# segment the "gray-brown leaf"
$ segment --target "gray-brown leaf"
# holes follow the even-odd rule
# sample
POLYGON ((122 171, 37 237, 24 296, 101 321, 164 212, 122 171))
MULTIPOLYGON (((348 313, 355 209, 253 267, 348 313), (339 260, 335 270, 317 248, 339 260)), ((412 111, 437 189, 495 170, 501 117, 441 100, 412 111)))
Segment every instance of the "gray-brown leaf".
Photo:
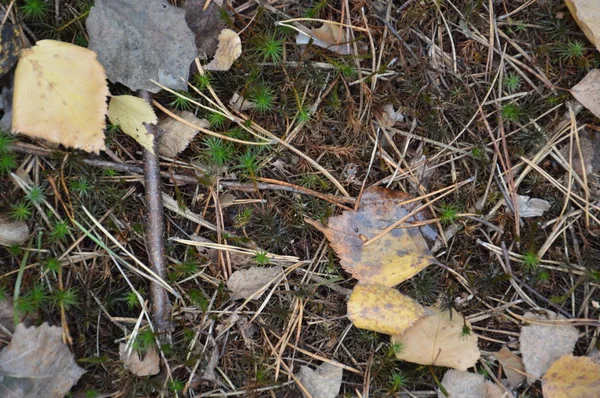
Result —
POLYGON ((251 297, 255 299, 259 297, 266 288, 272 283, 276 283, 283 278, 283 270, 281 266, 276 266, 268 268, 258 267, 252 267, 246 270, 239 270, 234 272, 229 279, 227 283, 228 289, 232 292, 231 297, 234 300, 244 298, 242 299, 247 299, 251 297))

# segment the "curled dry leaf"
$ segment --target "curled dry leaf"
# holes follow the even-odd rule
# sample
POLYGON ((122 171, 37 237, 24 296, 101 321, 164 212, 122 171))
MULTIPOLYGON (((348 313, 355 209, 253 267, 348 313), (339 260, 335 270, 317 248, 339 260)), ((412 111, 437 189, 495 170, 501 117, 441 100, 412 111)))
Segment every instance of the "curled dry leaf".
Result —
POLYGON ((531 198, 528 196, 522 195, 518 195, 518 199, 519 217, 526 218, 542 216, 544 213, 550 209, 551 205, 548 201, 542 199, 536 198, 531 198))
POLYGON ((564 0, 571 14, 579 26, 591 43, 595 45, 598 50, 600 50, 600 7, 597 0, 564 0))
POLYGON ((396 353, 396 357, 401 360, 426 365, 445 366, 460 370, 465 370, 474 366, 480 356, 480 352, 477 346, 477 338, 472 332, 468 334, 463 333, 463 327, 471 325, 454 309, 450 311, 440 309, 436 307, 429 307, 434 314, 421 318, 403 334, 398 336, 392 336, 392 342, 400 342, 403 349, 396 353))
POLYGON ((106 98, 109 93, 104 69, 97 59, 94 51, 71 44, 52 40, 41 40, 32 48, 23 50, 15 72, 12 114, 12 127, 13 131, 69 147, 96 153, 105 148, 104 138, 105 116, 107 111, 106 98))
POLYGON ((378 119, 379 124, 383 127, 387 129, 393 127, 395 123, 404 121, 404 115, 400 110, 396 111, 390 102, 383 107, 378 119))
POLYGON ((223 29, 219 35, 218 39, 219 41, 218 48, 212 61, 204 67, 206 70, 221 71, 226 71, 230 69, 236 59, 240 56, 242 51, 241 40, 237 33, 229 29, 223 29))
POLYGON ((268 268, 260 267, 252 267, 246 270, 238 270, 233 273, 227 282, 228 289, 232 292, 231 297, 234 300, 242 298, 245 299, 253 298, 254 299, 258 298, 271 283, 278 283, 284 276, 282 266, 276 266, 268 268))
POLYGON ((218 45, 218 33, 226 27, 224 20, 220 17, 221 7, 213 0, 205 10, 206 0, 189 0, 185 2, 185 19, 189 27, 195 36, 195 41, 199 58, 204 59, 214 55, 218 45))
POLYGON ((526 378, 525 374, 525 370, 522 359, 513 353, 504 345, 499 352, 494 353, 494 355, 498 361, 502 365, 502 369, 511 386, 515 387, 522 383, 526 378))
POLYGON ((86 21, 86 26, 90 37, 89 48, 97 52, 99 60, 106 69, 109 79, 113 82, 120 82, 134 91, 145 90, 155 93, 161 89, 150 81, 152 79, 170 88, 186 90, 190 65, 197 54, 194 35, 185 22, 184 10, 171 5, 167 0, 138 0, 134 1, 116 0, 96 0, 86 21))
POLYGON ((0 389, 3 397, 17 398, 30 397, 63 398, 85 371, 77 365, 68 347, 62 342, 62 329, 43 323, 40 327, 28 327, 22 324, 17 325, 10 344, 0 352, 0 389))
MULTIPOLYGON (((342 267, 355 278, 365 284, 379 284, 392 287, 410 278, 429 265, 433 259, 420 228, 396 228, 368 246, 363 246, 365 242, 408 214, 415 202, 406 207, 399 203, 411 198, 408 194, 376 186, 364 191, 358 211, 345 211, 342 215, 329 218, 329 225, 326 227, 312 220, 305 220, 323 232, 330 242, 331 246, 339 257, 342 267)), ((413 222, 415 218, 410 218, 406 222, 413 222)))
POLYGON ((503 391, 496 385, 486 380, 482 375, 468 372, 450 369, 446 372, 441 383, 449 395, 448 397, 440 390, 438 393, 438 398, 497 398, 504 397, 503 391))
POLYGON ((236 92, 234 92, 232 97, 229 102, 229 105, 234 109, 238 111, 244 111, 254 109, 257 105, 253 102, 240 95, 236 92))
POLYGON ((390 335, 400 335, 422 316, 425 314, 425 308, 410 298, 402 294, 395 289, 381 285, 365 285, 357 284, 353 290, 348 302, 348 317, 356 327, 390 335))
POLYGON ((538 379, 543 376, 553 363, 562 356, 572 354, 575 344, 578 339, 578 331, 575 327, 567 325, 537 324, 534 321, 546 322, 558 319, 565 319, 562 315, 558 315, 551 311, 545 309, 545 314, 536 314, 529 312, 524 315, 524 318, 532 320, 532 323, 521 328, 520 339, 520 347, 524 365, 527 375, 528 382, 533 383, 538 379))
POLYGON ((119 352, 120 358, 126 368, 132 373, 138 376, 149 376, 158 374, 160 370, 160 358, 156 349, 152 345, 147 351, 143 359, 141 359, 139 354, 136 350, 126 351, 127 345, 122 342, 119 346, 119 352))
MULTIPOLYGON (((327 363, 323 363, 314 370, 307 366, 302 366, 298 374, 296 375, 298 379, 306 389, 312 398, 334 398, 338 396, 341 385, 343 374, 343 368, 327 363)), ((307 396, 303 391, 303 396, 307 396)))
POLYGON ((325 48, 342 55, 349 55, 352 51, 352 47, 349 43, 350 39, 347 35, 345 29, 341 28, 339 24, 331 22, 324 22, 321 27, 311 29, 311 37, 300 32, 296 38, 296 44, 301 45, 308 44, 312 38, 314 44, 320 47, 325 48))
MULTIPOLYGON (((159 151, 160 155, 170 157, 175 157, 185 150, 193 139, 198 134, 199 130, 170 117, 163 120, 158 124, 158 128, 164 132, 160 135, 159 142, 159 151)), ((204 119, 199 119, 192 113, 188 111, 175 111, 174 113, 186 121, 206 129, 210 128, 210 123, 204 119)))
POLYGON ((542 387, 544 398, 595 398, 600 397, 600 366, 587 357, 575 357, 571 355, 566 355, 554 362, 542 379, 542 387))
POLYGON ((141 98, 129 95, 124 95, 120 96, 113 96, 110 101, 108 112, 110 122, 115 125, 119 125, 122 131, 136 140, 141 145, 150 152, 154 153, 154 135, 148 133, 144 123, 153 124, 157 123, 157 117, 152 108, 146 101, 141 98))
POLYGON ((23 221, 14 220, 7 214, 0 214, 0 245, 7 246, 24 244, 30 236, 30 231, 28 225, 23 221))

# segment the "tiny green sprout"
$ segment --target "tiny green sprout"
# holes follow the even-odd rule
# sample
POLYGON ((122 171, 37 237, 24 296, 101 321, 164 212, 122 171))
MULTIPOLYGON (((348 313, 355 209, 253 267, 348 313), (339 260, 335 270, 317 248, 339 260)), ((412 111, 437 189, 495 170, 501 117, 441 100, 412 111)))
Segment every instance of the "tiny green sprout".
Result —
POLYGON ((77 306, 78 299, 77 294, 74 289, 71 288, 66 290, 57 290, 53 292, 52 299, 53 303, 58 307, 63 306, 67 309, 71 307, 77 306))
POLYGON ((483 367, 477 369, 477 373, 484 377, 484 378, 488 378, 489 376, 489 372, 483 367))
POLYGON ((220 167, 227 163, 232 159, 235 149, 230 141, 225 141, 219 138, 215 137, 206 137, 203 142, 208 159, 211 163, 215 165, 220 167))
POLYGON ((95 398, 99 396, 100 395, 98 391, 91 389, 93 390, 87 390, 85 393, 85 397, 88 398, 95 398))
POLYGON ((569 60, 573 60, 583 58, 585 49, 585 46, 583 42, 576 40, 569 40, 565 43, 560 43, 558 46, 558 54, 561 59, 566 61, 569 60))
POLYGON ((234 222, 236 227, 238 228, 242 228, 246 226, 251 220, 253 216, 253 209, 248 207, 244 207, 235 217, 235 221, 234 222))
POLYGON ((63 222, 56 222, 53 226, 50 232, 50 240, 54 242, 62 240, 68 235, 70 231, 70 227, 66 221, 61 221, 63 222))
POLYGON ((111 168, 108 168, 103 170, 103 175, 106 177, 113 177, 117 176, 117 171, 111 168))
POLYGON ((13 153, 2 153, 4 154, 0 154, 0 175, 7 174, 9 173, 17 167, 17 158, 15 154, 13 153))
POLYGON ((168 384, 168 388, 173 392, 180 392, 184 390, 185 384, 183 381, 174 379, 175 380, 170 380, 168 384))
POLYGON ((333 61, 331 62, 339 74, 348 79, 352 79, 352 78, 356 77, 357 73, 356 69, 351 65, 341 61, 333 61))
POLYGON ((140 307, 140 303, 138 297, 134 291, 129 291, 124 297, 125 302, 127 303, 127 307, 132 310, 136 308, 140 307))
POLYGON ((156 342, 155 337, 153 331, 150 329, 144 329, 139 332, 134 342, 133 341, 133 346, 135 350, 141 352, 145 352, 151 347, 156 347, 156 342))
POLYGON ((263 113, 272 110, 274 106, 275 98, 273 91, 270 88, 263 84, 261 84, 252 91, 250 98, 255 104, 255 109, 259 112, 263 113))
POLYGON ((537 278, 538 282, 543 283, 545 283, 549 281, 550 279, 550 274, 548 270, 542 269, 540 270, 539 270, 537 274, 537 278))
POLYGON ((20 201, 11 205, 11 209, 10 214, 13 219, 20 221, 24 221, 29 219, 32 215, 31 204, 24 201, 20 201))
POLYGON ((389 349, 388 356, 393 357, 400 353, 404 350, 404 347, 402 341, 392 341, 394 342, 390 343, 389 349))
POLYGON ((61 267, 61 265, 60 261, 56 258, 52 257, 47 259, 44 265, 44 268, 48 271, 53 272, 55 273, 59 271, 61 267))
POLYGON ((113 134, 119 131, 120 130, 120 126, 118 124, 108 123, 106 127, 106 129, 107 133, 112 134, 113 134))
POLYGON ((319 0, 319 1, 305 11, 304 16, 306 18, 318 18, 322 12, 326 9, 328 2, 327 0, 319 0))
POLYGON ((32 187, 29 192, 28 194, 27 192, 26 198, 33 204, 39 204, 43 202, 45 198, 44 190, 39 186, 32 186, 32 187))
POLYGON ((189 289, 188 294, 192 302, 193 302, 197 305, 200 310, 205 311, 208 309, 209 301, 200 289, 189 289))
POLYGON ((485 157, 485 152, 483 148, 481 147, 476 147, 471 150, 471 155, 475 158, 479 160, 483 160, 485 157))
POLYGON ((441 224, 447 225, 455 223, 458 217, 458 209, 455 205, 449 204, 443 204, 440 208, 439 216, 441 224))
POLYGON ((192 109, 192 104, 188 96, 188 93, 184 91, 175 91, 180 95, 174 95, 173 99, 169 104, 171 107, 180 110, 188 110, 192 109))
POLYGON ((255 40, 256 46, 256 52, 258 56, 262 58, 263 62, 269 62, 278 63, 282 61, 284 52, 283 47, 284 40, 278 40, 273 36, 261 35, 255 40))
POLYGON ((533 271, 537 269, 540 263, 540 259, 536 251, 531 249, 526 252, 523 256, 523 263, 526 271, 529 272, 533 271))
POLYGON ((11 151, 10 146, 15 140, 14 136, 11 135, 5 132, 0 130, 0 154, 10 153, 11 151))
POLYGON ((32 287, 32 289, 18 299, 16 306, 17 311, 22 314, 37 311, 40 307, 48 302, 49 296, 46 289, 44 285, 37 283, 32 287))
POLYGON ((212 127, 218 129, 222 129, 225 125, 225 124, 228 120, 228 118, 224 115, 220 113, 214 112, 212 112, 207 115, 207 119, 212 127))
POLYGON ((390 377, 390 385, 391 383, 390 390, 393 391, 397 391, 403 388, 407 385, 407 377, 403 372, 398 370, 398 371, 393 372, 390 377))
POLYGON ((88 42, 87 38, 82 34, 80 34, 76 36, 73 43, 81 47, 87 48, 89 43, 88 42))
POLYGON ((211 83, 210 79, 210 75, 206 71, 203 75, 198 73, 194 75, 192 79, 192 83, 199 91, 203 91, 207 89, 211 83))
POLYGON ((35 21, 39 21, 43 20, 46 15, 48 11, 48 6, 44 0, 24 0, 24 3, 19 9, 23 16, 25 20, 35 21))
POLYGON ((313 173, 305 173, 300 178, 300 185, 306 188, 313 189, 325 189, 329 188, 329 184, 318 175, 313 173))
POLYGON ((302 108, 302 109, 298 111, 296 118, 297 119, 299 123, 307 123, 309 120, 310 122, 311 116, 310 109, 306 108, 302 108))
POLYGON ((78 179, 71 181, 70 185, 70 189, 79 195, 77 196, 84 197, 88 196, 90 189, 90 184, 88 180, 82 177, 78 178, 78 179))
POLYGON ((269 264, 270 260, 269 256, 268 258, 268 253, 264 251, 257 251, 253 257, 256 264, 261 266, 269 264))
POLYGON ((509 73, 506 77, 504 81, 504 84, 506 88, 509 92, 513 92, 519 89, 521 85, 521 80, 520 76, 515 73, 509 73))
POLYGON ((461 332, 461 336, 463 337, 467 337, 471 335, 472 331, 470 327, 465 323, 462 328, 461 332))
POLYGON ((520 108, 517 104, 512 103, 508 103, 508 104, 503 105, 500 112, 501 112, 502 117, 506 120, 514 122, 518 120, 522 115, 522 112, 520 108))
POLYGON ((254 177, 258 171, 260 167, 258 159, 258 152, 251 148, 247 148, 245 152, 237 158, 239 164, 235 167, 241 169, 245 171, 250 177, 254 177))

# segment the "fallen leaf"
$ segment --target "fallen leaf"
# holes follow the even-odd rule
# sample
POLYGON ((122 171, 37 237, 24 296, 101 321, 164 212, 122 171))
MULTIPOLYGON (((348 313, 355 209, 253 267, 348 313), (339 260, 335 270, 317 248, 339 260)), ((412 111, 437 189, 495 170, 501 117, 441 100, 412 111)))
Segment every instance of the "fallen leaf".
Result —
POLYGON ((497 352, 493 354, 501 365, 502 365, 502 369, 511 386, 515 387, 521 384, 526 378, 525 374, 525 370, 522 359, 513 353, 505 346, 504 346, 497 352))
POLYGON ((468 372, 450 369, 446 372, 441 383, 449 395, 448 397, 440 390, 438 392, 438 398, 500 398, 504 396, 503 390, 493 383, 485 379, 482 375, 468 372))
POLYGON ((518 195, 518 199, 517 203, 519 212, 519 217, 526 218, 542 216, 544 213, 550 209, 551 205, 548 201, 542 199, 536 198, 531 198, 528 196, 522 195, 518 195))
POLYGON ((564 0, 571 14, 579 26, 591 43, 595 45, 598 50, 600 50, 600 8, 597 0, 564 0))
POLYGON ((240 56, 242 51, 241 40, 235 31, 228 29, 223 29, 219 35, 218 39, 219 41, 218 48, 212 61, 204 67, 206 70, 221 71, 226 71, 230 69, 236 59, 240 56))
POLYGON ((28 239, 30 235, 30 231, 28 225, 23 221, 12 220, 8 214, 0 214, 0 245, 7 246, 24 244, 28 239))
POLYGON ((278 283, 283 277, 283 270, 281 266, 269 267, 271 268, 259 267, 252 267, 246 270, 238 270, 233 273, 227 282, 227 286, 231 292, 231 299, 236 300, 241 298, 248 299, 253 296, 253 299, 257 299, 271 283, 278 283))
POLYGON ((528 382, 533 383, 538 379, 543 376, 553 363, 562 356, 572 354, 575 344, 578 339, 578 331, 575 327, 566 325, 547 325, 535 324, 535 321, 542 321, 546 322, 558 319, 565 319, 563 315, 558 315, 551 311, 545 310, 545 314, 536 314, 529 312, 524 315, 524 318, 534 321, 534 322, 521 328, 520 337, 520 347, 528 382))
POLYGON ((238 111, 242 111, 251 110, 255 108, 256 106, 257 105, 253 102, 240 95, 236 92, 234 92, 232 97, 229 102, 229 105, 234 109, 238 111))
POLYGON ((426 365, 444 366, 460 370, 465 370, 474 366, 480 356, 480 352, 477 346, 477 338, 472 332, 466 335, 462 332, 464 326, 470 327, 469 323, 454 309, 450 311, 440 309, 436 307, 430 307, 434 314, 421 318, 403 334, 398 336, 392 336, 392 342, 400 342, 403 349, 396 353, 396 357, 401 360, 426 365))
POLYGON ((600 118, 600 69, 591 69, 579 83, 572 87, 570 91, 574 98, 597 117, 600 118))
MULTIPOLYGON (((343 369, 339 367, 325 362, 314 370, 307 366, 301 366, 300 370, 296 376, 300 382, 306 389, 312 398, 334 398, 338 396, 341 385, 343 374, 343 369)), ((307 396, 303 391, 303 397, 307 396)))
MULTIPOLYGON (((345 211, 342 215, 329 218, 329 225, 326 227, 312 220, 305 220, 320 230, 328 238, 333 249, 339 257, 341 266, 355 278, 365 284, 380 284, 391 287, 412 277, 429 265, 433 259, 426 242, 419 228, 396 228, 369 246, 363 246, 365 242, 408 214, 416 203, 405 207, 399 204, 411 197, 407 194, 376 186, 364 191, 358 211, 345 211)), ((414 218, 410 218, 407 223, 414 222, 414 218)))
POLYGON ((109 93, 103 68, 96 58, 96 53, 88 49, 71 44, 52 40, 41 40, 32 48, 23 50, 15 72, 12 114, 12 130, 17 132, 69 147, 97 153, 105 148, 104 139, 105 117, 107 109, 106 98, 109 93))
POLYGON ((396 289, 380 285, 365 285, 357 284, 354 288, 348 302, 348 317, 356 327, 390 335, 400 335, 416 321, 425 314, 425 308, 410 298, 402 294, 396 289))
POLYGON ((77 365, 68 347, 62 340, 62 328, 51 326, 44 322, 41 326, 28 328, 22 324, 17 325, 10 344, 0 352, 0 389, 3 397, 34 397, 63 398, 85 371, 77 365))
POLYGON ((4 75, 14 66, 18 59, 21 47, 21 43, 19 37, 19 31, 16 26, 9 23, 5 23, 1 26, 0 35, 0 77, 4 75))
POLYGON ((571 355, 565 355, 553 363, 544 376, 542 380, 542 389, 544 398, 595 398, 600 397, 600 366, 587 357, 575 357, 571 355))
POLYGON ((127 345, 123 343, 120 343, 119 348, 119 356, 125 367, 132 373, 141 377, 155 375, 160 371, 160 358, 156 349, 152 345, 147 351, 143 359, 141 359, 139 353, 135 350, 131 350, 129 353, 126 351, 127 345))
MULTIPOLYGON (((219 359, 219 348, 214 344, 212 350, 210 351, 210 355, 206 361, 205 365, 200 369, 202 369, 199 373, 201 381, 202 380, 210 381, 214 382, 218 379, 216 379, 215 369, 218 363, 219 359)), ((206 359, 208 353, 206 351, 204 354, 204 359, 206 359)))
POLYGON ((108 112, 109 119, 111 123, 120 127, 122 131, 136 140, 141 145, 149 151, 154 153, 154 135, 148 133, 144 123, 153 124, 157 123, 157 117, 152 108, 146 101, 141 98, 129 95, 123 95, 119 96, 112 96, 110 102, 108 112))
MULTIPOLYGON (((159 151, 160 155, 173 158, 187 148, 189 144, 198 133, 199 130, 189 126, 170 117, 163 120, 158 124, 158 128, 163 131, 159 139, 159 151)), ((192 113, 188 111, 174 111, 175 114, 188 122, 198 125, 206 129, 210 129, 210 123, 204 119, 199 119, 192 113)))
POLYGON ((118 0, 96 0, 86 21, 87 30, 90 38, 89 48, 97 52, 99 60, 106 69, 110 81, 122 83, 133 91, 144 90, 154 93, 160 91, 160 87, 152 83, 151 79, 157 81, 163 85, 175 89, 186 90, 190 65, 197 54, 194 35, 185 22, 185 10, 172 6, 167 0, 138 0, 134 1, 118 0))
POLYGON ((195 41, 199 58, 204 59, 214 55, 217 49, 218 43, 218 33, 227 27, 224 21, 220 16, 222 9, 215 1, 211 1, 208 8, 204 9, 207 0, 189 0, 185 2, 185 19, 189 27, 195 36, 195 41))
POLYGON ((342 29, 339 24, 331 22, 324 22, 321 27, 311 29, 311 38, 303 33, 299 33, 296 39, 296 44, 301 45, 308 44, 312 37, 313 44, 332 51, 342 55, 349 55, 352 51, 352 45, 348 44, 350 40, 346 33, 345 29, 342 29))
POLYGON ((392 104, 388 103, 383 107, 378 119, 379 124, 383 127, 387 129, 394 127, 395 123, 404 121, 404 115, 399 109, 397 112, 392 104))

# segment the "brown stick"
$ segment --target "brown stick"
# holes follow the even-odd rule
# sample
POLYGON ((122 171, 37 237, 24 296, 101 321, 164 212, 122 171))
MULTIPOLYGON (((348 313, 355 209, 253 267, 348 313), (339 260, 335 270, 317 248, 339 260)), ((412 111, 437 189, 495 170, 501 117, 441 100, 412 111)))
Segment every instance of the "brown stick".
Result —
MULTIPOLYGON (((158 149, 158 139, 157 130, 154 125, 146 124, 147 133, 154 136, 154 153, 143 148, 145 193, 147 207, 146 238, 146 246, 150 264, 152 268, 161 279, 166 280, 166 270, 164 236, 164 213, 160 181, 160 168, 158 158, 155 154, 158 149)), ((152 283, 151 287, 152 307, 152 316, 159 333, 164 333, 171 330, 170 317, 170 303, 166 290, 157 283, 152 283)), ((142 90, 139 95, 152 107, 152 97, 149 92, 142 90)))

